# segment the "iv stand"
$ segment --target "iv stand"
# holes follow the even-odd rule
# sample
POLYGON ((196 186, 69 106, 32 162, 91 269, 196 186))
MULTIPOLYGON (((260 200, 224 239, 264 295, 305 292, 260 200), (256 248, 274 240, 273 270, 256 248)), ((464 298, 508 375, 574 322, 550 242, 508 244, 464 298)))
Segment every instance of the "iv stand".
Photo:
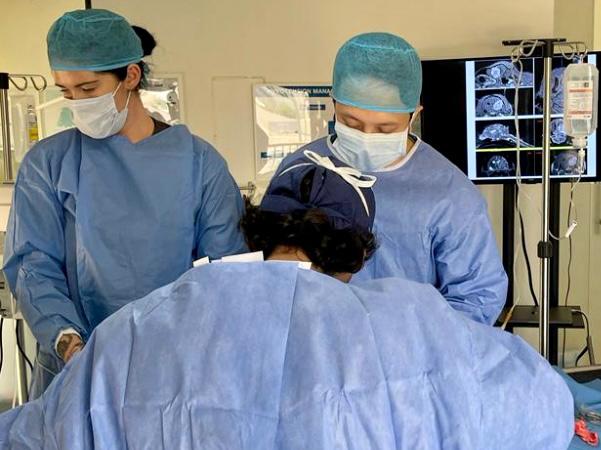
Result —
MULTIPOLYGON (((553 252, 553 244, 550 240, 550 136, 551 110, 551 89, 552 67, 555 45, 566 45, 566 39, 556 38, 552 39, 538 39, 531 45, 541 47, 544 66, 544 72, 543 83, 544 87, 543 110, 543 135, 542 188, 543 192, 542 207, 542 220, 541 239, 538 244, 538 256, 541 261, 540 270, 541 269, 539 307, 539 351, 544 358, 549 360, 550 308, 550 262, 553 252)), ((503 45, 510 46, 521 46, 523 41, 503 41, 503 45)))
POLYGON ((12 161, 9 116, 9 104, 8 100, 9 78, 8 73, 0 73, 0 117, 1 133, 3 148, 4 171, 5 175, 4 180, 14 180, 12 161))
POLYGON ((8 95, 10 84, 20 91, 26 91, 31 83, 36 92, 43 92, 47 87, 48 83, 44 76, 36 74, 9 74, 4 72, 0 72, 0 131, 2 140, 3 148, 4 176, 4 183, 9 184, 13 184, 14 180, 13 157, 11 148, 10 122, 9 109, 9 99, 8 95), (37 79, 43 84, 39 86, 35 79, 37 79), (22 84, 18 85, 17 80, 22 84))
POLYGON ((550 133, 551 111, 551 86, 552 62, 554 51, 554 45, 557 40, 548 39, 543 42, 544 80, 543 137, 542 188, 543 192, 542 213, 542 229, 541 234, 542 238, 538 245, 538 256, 541 260, 541 284, 539 326, 539 351, 545 359, 549 360, 549 322, 550 300, 549 292, 550 284, 550 261, 553 251, 553 245, 549 238, 550 227, 549 222, 550 206, 549 202, 550 194, 550 133))
MULTIPOLYGON (((537 253, 541 263, 540 268, 539 324, 539 351, 545 359, 550 360, 550 323, 551 301, 550 297, 551 287, 551 260, 554 248, 550 239, 551 187, 550 180, 551 158, 550 150, 551 144, 550 138, 551 112, 551 95, 552 63, 556 47, 570 46, 573 52, 572 57, 578 52, 578 47, 583 42, 568 42, 562 38, 554 38, 550 39, 540 39, 524 41, 515 40, 511 41, 503 41, 503 45, 519 48, 530 47, 529 54, 533 54, 535 49, 539 49, 537 56, 542 56, 544 68, 543 83, 544 92, 543 103, 543 135, 542 168, 542 216, 541 239, 538 244, 537 253)), ((589 354, 592 362, 594 358, 591 346, 589 354)), ((569 59, 562 51, 562 56, 569 59)))
MULTIPOLYGON (((38 92, 44 91, 48 86, 46 78, 41 75, 33 74, 9 74, 4 72, 0 72, 0 135, 3 148, 4 176, 4 183, 9 184, 14 184, 14 179, 13 158, 11 142, 10 124, 9 93, 10 84, 19 91, 26 91, 30 84, 38 92), (41 81, 41 85, 37 84, 41 81)), ((16 336, 17 341, 15 350, 16 360, 16 400, 14 406, 22 405, 28 400, 27 368, 24 356, 19 349, 19 342, 24 342, 24 322, 22 316, 18 313, 12 297, 10 301, 15 307, 6 309, 1 301, 0 315, 5 318, 15 320, 16 336)))

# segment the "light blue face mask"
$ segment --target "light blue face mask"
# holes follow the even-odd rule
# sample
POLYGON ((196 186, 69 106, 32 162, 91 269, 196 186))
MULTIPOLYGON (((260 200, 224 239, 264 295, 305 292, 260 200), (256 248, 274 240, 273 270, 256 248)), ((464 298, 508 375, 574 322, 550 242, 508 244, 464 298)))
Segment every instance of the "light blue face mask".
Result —
POLYGON ((335 129, 337 137, 332 146, 332 152, 336 158, 350 166, 365 172, 373 172, 383 169, 407 153, 408 134, 411 124, 404 131, 396 133, 366 133, 349 127, 337 121, 335 125, 335 129))

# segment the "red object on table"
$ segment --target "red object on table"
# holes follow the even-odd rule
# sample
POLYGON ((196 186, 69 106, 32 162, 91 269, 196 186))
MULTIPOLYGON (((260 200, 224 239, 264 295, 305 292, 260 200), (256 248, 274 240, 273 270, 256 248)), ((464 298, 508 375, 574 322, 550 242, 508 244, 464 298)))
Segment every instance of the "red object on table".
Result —
POLYGON ((595 447, 599 445, 599 438, 598 433, 589 430, 585 421, 581 419, 575 422, 575 434, 580 437, 580 439, 591 446, 595 446, 595 447))

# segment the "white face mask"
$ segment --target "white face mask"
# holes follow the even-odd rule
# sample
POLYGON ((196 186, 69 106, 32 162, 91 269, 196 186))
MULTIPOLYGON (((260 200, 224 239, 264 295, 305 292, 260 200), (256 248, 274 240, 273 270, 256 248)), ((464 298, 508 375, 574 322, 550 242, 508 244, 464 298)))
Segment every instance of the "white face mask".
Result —
POLYGON ((337 121, 334 126, 338 138, 334 141, 332 150, 335 157, 341 161, 361 171, 370 172, 376 171, 384 168, 407 153, 408 134, 411 124, 411 122, 405 131, 394 133, 366 133, 349 127, 337 121))
POLYGON ((115 103, 114 96, 121 86, 120 82, 114 93, 109 93, 101 96, 87 99, 75 100, 67 100, 67 106, 72 111, 74 125, 84 134, 95 139, 102 139, 116 134, 123 129, 127 118, 129 101, 131 94, 131 90, 128 94, 126 104, 122 111, 118 111, 115 103))

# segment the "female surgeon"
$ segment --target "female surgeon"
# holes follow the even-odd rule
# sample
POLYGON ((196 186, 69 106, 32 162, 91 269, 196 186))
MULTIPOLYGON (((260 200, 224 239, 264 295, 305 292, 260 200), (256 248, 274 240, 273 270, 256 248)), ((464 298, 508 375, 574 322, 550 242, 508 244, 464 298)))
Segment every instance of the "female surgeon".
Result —
POLYGON ((137 89, 144 85, 147 66, 142 57, 150 55, 156 43, 147 31, 130 25, 123 17, 106 10, 92 9, 67 12, 52 25, 47 38, 49 62, 55 82, 64 94, 76 127, 41 141, 25 157, 17 177, 5 245, 4 271, 21 310, 39 345, 29 398, 37 398, 70 358, 83 347, 93 328, 124 305, 174 280, 191 267, 194 260, 203 256, 215 258, 244 251, 245 243, 238 226, 243 209, 240 194, 224 160, 213 147, 181 125, 171 126, 154 120, 144 109, 137 89))

